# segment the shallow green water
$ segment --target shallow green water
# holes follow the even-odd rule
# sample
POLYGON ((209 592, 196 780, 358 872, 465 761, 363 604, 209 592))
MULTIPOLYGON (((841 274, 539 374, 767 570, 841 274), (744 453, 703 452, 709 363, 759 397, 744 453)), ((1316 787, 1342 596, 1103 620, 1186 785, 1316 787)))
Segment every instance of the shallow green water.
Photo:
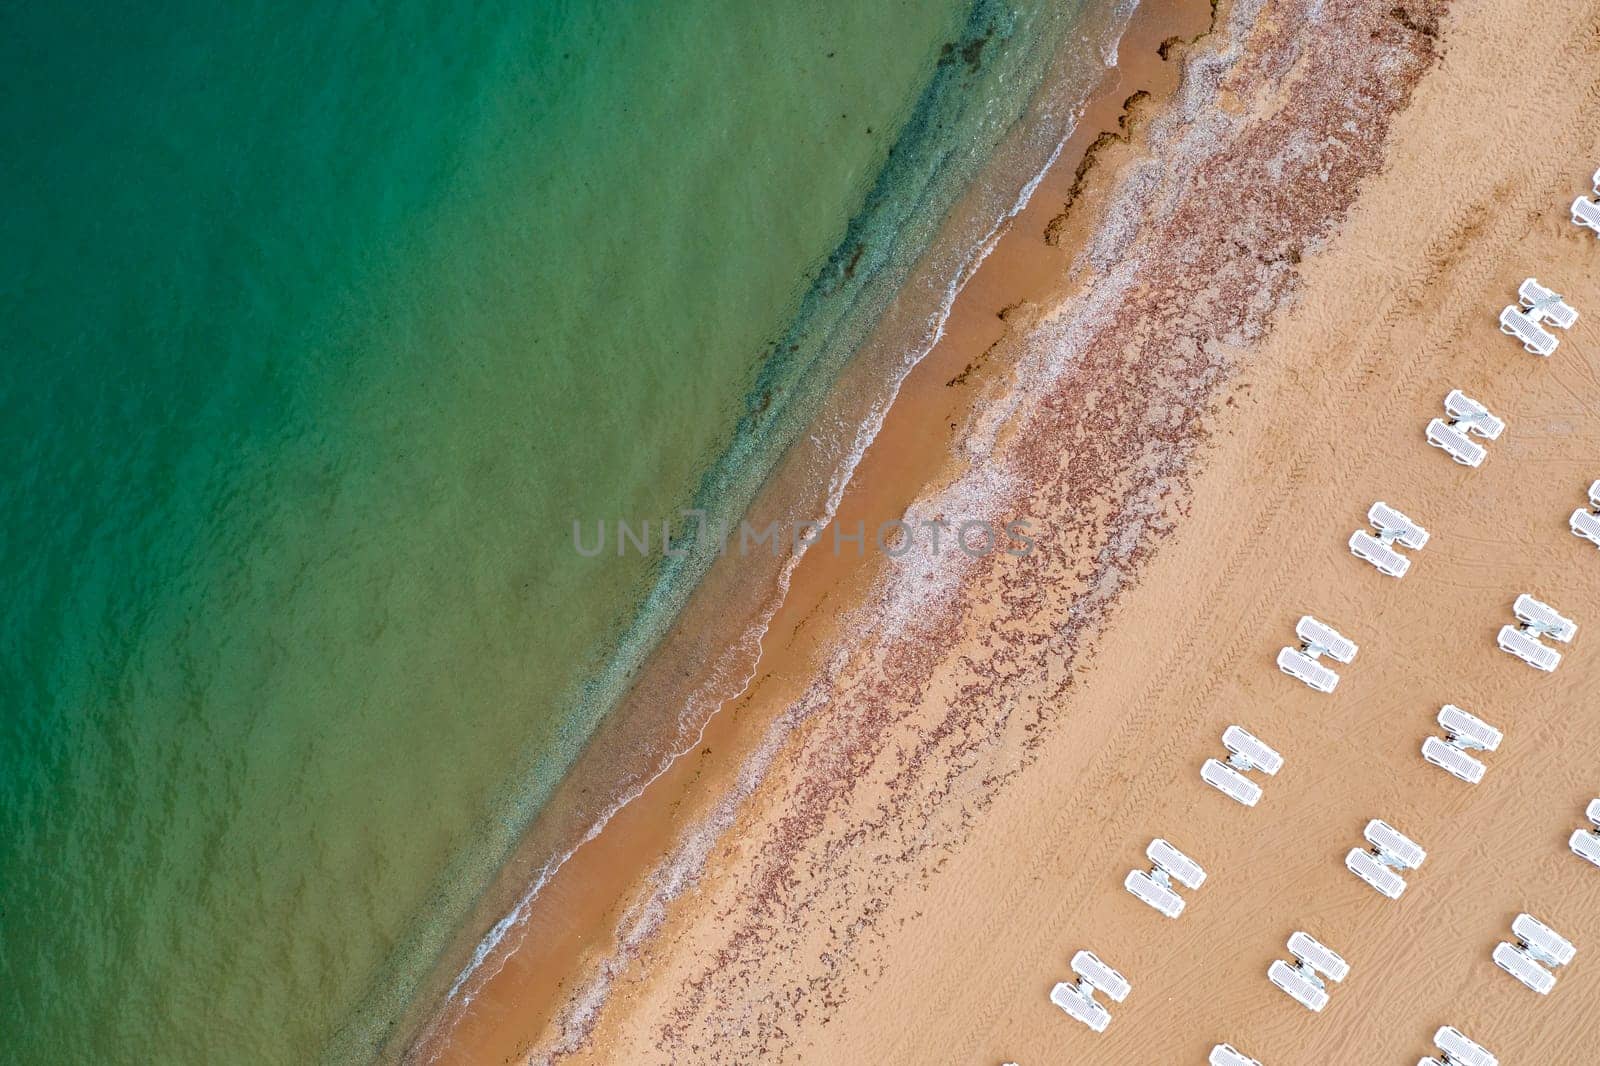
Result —
POLYGON ((946 202, 894 174, 890 146, 911 144, 928 174, 942 167, 941 134, 962 138, 960 99, 1017 22, 949 0, 762 6, 719 0, 624 7, 580 1, 551 4, 241 5, 43 6, 0 14, 0 505, 0 1037, 6 1062, 352 1062, 366 1058, 694 577, 640 557, 584 559, 570 548, 571 520, 671 514, 697 500, 737 510, 835 368, 851 292, 906 256, 893 233, 931 224, 946 202))

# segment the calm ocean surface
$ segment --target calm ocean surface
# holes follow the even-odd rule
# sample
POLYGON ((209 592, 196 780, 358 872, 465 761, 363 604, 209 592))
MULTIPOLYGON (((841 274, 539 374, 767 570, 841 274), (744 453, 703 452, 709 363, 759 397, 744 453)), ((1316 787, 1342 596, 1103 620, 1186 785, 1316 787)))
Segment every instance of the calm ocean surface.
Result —
POLYGON ((34 1063, 284 1063, 366 1061, 697 576, 696 564, 573 552, 571 521, 675 515, 685 505, 738 514, 983 156, 1037 84, 1037 62, 1005 64, 1061 5, 915 0, 881 3, 455 4, 422 1, 384 5, 243 4, 35 5, 0 17, 0 575, 0 1061, 34 1063))

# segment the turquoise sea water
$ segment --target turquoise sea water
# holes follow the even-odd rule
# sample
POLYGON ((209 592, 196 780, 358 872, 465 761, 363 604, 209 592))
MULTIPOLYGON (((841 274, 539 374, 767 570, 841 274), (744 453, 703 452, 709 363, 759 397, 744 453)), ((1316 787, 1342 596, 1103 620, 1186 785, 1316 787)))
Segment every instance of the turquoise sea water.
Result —
POLYGON ((585 559, 570 548, 571 520, 670 515, 694 502, 736 513, 806 417, 881 299, 960 187, 969 159, 1021 106, 998 91, 1005 53, 1034 32, 1035 7, 933 0, 752 6, 729 0, 458 5, 420 0, 383 6, 159 4, 10 7, 0 25, 0 575, 0 1060, 35 1063, 366 1061, 696 575, 638 556, 585 559))

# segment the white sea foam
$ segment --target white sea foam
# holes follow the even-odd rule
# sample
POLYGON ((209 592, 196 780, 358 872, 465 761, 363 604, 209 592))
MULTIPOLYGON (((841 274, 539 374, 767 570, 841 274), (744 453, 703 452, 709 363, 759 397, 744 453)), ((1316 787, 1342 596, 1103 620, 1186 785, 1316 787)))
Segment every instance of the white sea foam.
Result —
MULTIPOLYGON (((509 955, 508 936, 524 925, 539 894, 581 848, 597 837, 621 811, 641 796, 681 758, 699 749, 714 710, 745 695, 756 676, 760 645, 787 596, 793 574, 810 546, 804 544, 783 563, 771 598, 750 627, 722 657, 711 677, 687 700, 679 715, 680 725, 694 728, 694 739, 663 759, 650 777, 628 789, 597 817, 578 842, 543 865, 509 912, 493 925, 449 987, 443 1024, 449 1026, 472 1003, 478 988, 500 971, 509 955)), ((652 893, 627 913, 620 950, 601 965, 593 981, 569 1003, 562 1044, 586 1030, 631 949, 657 927, 667 903, 695 878, 738 806, 761 779, 783 739, 809 712, 804 700, 774 722, 762 744, 741 769, 739 784, 704 823, 694 828, 657 873, 652 893)), ((943 338, 956 300, 997 246, 1010 224, 1026 207, 1067 144, 1083 111, 1078 104, 1043 162, 947 274, 947 280, 921 338, 892 369, 888 386, 855 427, 852 441, 830 476, 821 521, 832 521, 862 459, 879 433, 908 376, 943 338)), ((902 622, 951 592, 973 559, 960 552, 941 554, 936 566, 922 559, 923 570, 903 571, 888 586, 887 618, 902 622)), ((998 501, 1011 498, 1017 485, 1009 472, 991 468, 955 482, 945 493, 914 504, 911 513, 983 515, 998 501)), ((1101 52, 1105 67, 1115 67, 1121 38, 1139 0, 1123 0, 1117 8, 1112 36, 1101 52)))

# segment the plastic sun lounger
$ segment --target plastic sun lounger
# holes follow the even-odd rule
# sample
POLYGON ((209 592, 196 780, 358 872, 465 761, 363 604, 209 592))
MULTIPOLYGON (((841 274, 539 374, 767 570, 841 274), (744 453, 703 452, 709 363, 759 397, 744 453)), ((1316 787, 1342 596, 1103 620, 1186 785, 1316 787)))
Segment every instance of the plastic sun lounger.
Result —
POLYGON ((1586 197, 1580 196, 1574 200, 1571 209, 1571 216, 1573 223, 1589 228, 1600 236, 1600 204, 1586 197))
POLYGON ((1297 931, 1288 940, 1289 951, 1300 961, 1297 966, 1276 959, 1269 968, 1268 975, 1271 982, 1310 1010, 1320 1013, 1329 998, 1326 987, 1319 973, 1336 982, 1342 981, 1348 973, 1348 963, 1304 932, 1297 931))
POLYGON ((1507 335, 1516 337, 1522 344, 1526 351, 1546 358, 1555 351, 1559 343, 1558 339, 1543 329, 1515 305, 1507 305, 1502 311, 1499 321, 1501 331, 1507 335))
POLYGON ((1286 646, 1281 649, 1277 658, 1278 668, 1284 673, 1323 693, 1333 693, 1339 681, 1339 676, 1332 670, 1322 665, 1310 656, 1299 650, 1286 646))
POLYGON ((1562 329, 1570 329, 1580 317, 1578 311, 1565 303, 1559 294, 1539 284, 1537 279, 1530 277, 1523 282, 1518 291, 1519 298, 1530 318, 1536 317, 1562 329))
POLYGON ((1146 849, 1147 858, 1157 867, 1167 873, 1170 877, 1191 890, 1198 889, 1205 882, 1206 874, 1202 867, 1163 838, 1156 838, 1146 849))
POLYGON ((1242 773, 1258 769, 1269 776, 1277 774, 1283 764, 1283 758, 1279 753, 1239 726, 1231 724, 1222 734, 1222 743, 1230 753, 1229 761, 1225 763, 1214 758, 1206 760, 1201 769, 1202 780, 1247 807, 1254 807, 1262 795, 1261 787, 1242 773))
POLYGON ((1060 982, 1053 987, 1049 1000, 1074 1019, 1084 1024, 1097 1033, 1105 1031, 1109 1024, 1111 1016, 1106 1008, 1083 993, 1074 983, 1060 982))
POLYGON ((1340 663, 1347 664, 1351 663, 1359 651, 1358 645, 1327 625, 1306 614, 1296 624, 1296 634, 1306 645, 1308 651, 1325 653, 1340 663))
POLYGON ((1140 870, 1132 870, 1127 876, 1124 883, 1126 889, 1137 898, 1170 919, 1175 919, 1181 914, 1185 906, 1185 900, 1169 886, 1161 884, 1148 873, 1140 870))
POLYGON ((1470 749, 1496 751, 1503 739, 1503 732, 1473 715, 1452 704, 1445 704, 1440 711, 1436 721, 1461 745, 1470 749))
POLYGON ((1371 819, 1364 830, 1364 838, 1381 852, 1382 856, 1403 869, 1415 869, 1420 867, 1426 859, 1426 850, 1381 819, 1371 819))
POLYGON ((1209 1066, 1263 1066, 1258 1060, 1248 1057, 1229 1044, 1219 1044, 1212 1048, 1208 1057, 1209 1066))
POLYGON ((1489 440, 1498 439, 1505 427, 1504 421, 1491 414, 1485 405, 1457 389, 1453 389, 1445 398, 1445 408, 1462 432, 1470 432, 1489 440))
POLYGON ((1342 982, 1349 973, 1349 965, 1341 956, 1327 948, 1308 934, 1297 930, 1288 940, 1289 951, 1299 959, 1335 982, 1342 982))
POLYGON ((1445 451, 1456 463, 1474 468, 1480 467, 1488 451, 1481 445, 1470 440, 1463 434, 1440 418, 1434 418, 1427 424, 1426 437, 1428 443, 1445 451))
MULTIPOLYGON (((1485 1048, 1468 1038, 1452 1026, 1441 1026, 1434 1035, 1434 1044, 1443 1054, 1443 1066, 1498 1066, 1498 1059, 1485 1048)), ((1440 1060, 1422 1060, 1436 1063, 1440 1060)))
POLYGON ((1060 982, 1051 989, 1050 1000, 1070 1016, 1097 1032, 1104 1032, 1111 1019, 1110 1012, 1093 997, 1096 990, 1105 992, 1108 997, 1117 1002, 1124 1001, 1132 987, 1122 975, 1105 964, 1091 952, 1079 950, 1071 961, 1071 968, 1080 979, 1078 983, 1060 982))
POLYGON ((1275 960, 1269 968, 1268 975, 1271 982, 1304 1006, 1315 1012, 1319 1012, 1325 1007, 1329 997, 1326 989, 1308 976, 1300 969, 1281 960, 1275 960))
POLYGON ((1504 625, 1497 635, 1497 643, 1501 650, 1505 651, 1519 658, 1529 665, 1544 672, 1554 671, 1560 663, 1562 657, 1560 652, 1541 643, 1512 625, 1504 625))
POLYGON ((1359 848, 1354 848, 1347 854, 1345 862, 1348 869, 1381 894, 1392 900, 1400 898, 1407 886, 1407 882, 1395 871, 1385 866, 1370 853, 1359 848))
POLYGON ((1352 554, 1374 566, 1382 574, 1396 578, 1403 577, 1409 568, 1411 561, 1365 531, 1357 530, 1349 539, 1349 547, 1352 554))
POLYGON ((1570 529, 1574 534, 1583 538, 1600 547, 1600 517, 1585 508, 1578 508, 1572 513, 1569 523, 1570 529))
POLYGON ((1117 1003, 1124 1001, 1131 990, 1131 984, 1119 973, 1104 963, 1091 951, 1081 950, 1076 953, 1071 961, 1071 967, 1075 973, 1117 1003))
POLYGON ((1600 868, 1600 798, 1596 798, 1588 804, 1585 814, 1594 827, 1593 831, 1580 828, 1574 832, 1569 842, 1572 851, 1580 857, 1600 868))
POLYGON ((1503 739, 1502 732, 1456 706, 1447 704, 1441 709, 1437 721, 1447 731, 1448 739, 1431 736, 1424 739, 1422 753, 1425 760, 1444 769, 1456 777, 1470 784, 1478 784, 1485 774, 1485 764, 1466 752, 1470 750, 1496 750, 1503 739))
POLYGON ((1382 501, 1374 502, 1368 513, 1368 521, 1387 538, 1391 538, 1402 546, 1411 549, 1421 549, 1427 544, 1430 535, 1426 529, 1422 527, 1403 513, 1382 501))
POLYGON ((1457 778, 1470 784, 1476 784, 1481 781, 1486 771, 1486 767, 1481 761, 1435 736, 1428 736, 1422 745, 1422 754, 1426 761, 1443 769, 1457 778))
POLYGON ((1146 855, 1152 864, 1151 872, 1131 870, 1124 882, 1126 890, 1167 917, 1176 919, 1182 912, 1186 902, 1172 887, 1173 880, 1191 889, 1198 889, 1207 877, 1201 866, 1163 838, 1157 838, 1146 848, 1146 855))
POLYGON ((1576 634, 1578 627, 1576 623, 1564 617, 1551 607, 1525 593, 1518 596, 1513 605, 1513 610, 1517 618, 1525 624, 1537 628, 1542 634, 1562 643, 1570 643, 1576 634))
POLYGON ((1595 866, 1600 868, 1600 833, 1579 829, 1574 831, 1569 841, 1570 849, 1581 858, 1595 866))
POLYGON ((1495 964, 1533 991, 1541 995, 1548 995, 1556 981, 1555 976, 1532 959, 1520 949, 1506 942, 1500 942, 1492 952, 1495 964))
POLYGON ((1222 734, 1222 742, 1227 749, 1248 764, 1247 769, 1259 769, 1268 776, 1276 775, 1283 766, 1283 757, 1276 751, 1245 730, 1236 725, 1230 725, 1222 734))
POLYGON ((1592 507, 1600 512, 1600 479, 1595 480, 1597 481, 1592 482, 1587 492, 1588 499, 1592 507))
POLYGON ((1575 946, 1539 920, 1525 912, 1519 914, 1512 924, 1512 930, 1530 956, 1546 964, 1559 967, 1570 963, 1576 952, 1575 946))
POLYGON ((1260 800, 1262 793, 1260 786, 1220 761, 1213 758, 1207 760, 1202 767, 1201 774, 1202 780, 1236 801, 1248 807, 1254 807, 1260 800))
POLYGON ((1347 868, 1380 893, 1391 899, 1398 899, 1406 889, 1406 882, 1397 871, 1418 868, 1426 858, 1425 850, 1382 820, 1372 819, 1364 829, 1364 838, 1375 848, 1376 854, 1357 848, 1350 851, 1345 859, 1347 868))

